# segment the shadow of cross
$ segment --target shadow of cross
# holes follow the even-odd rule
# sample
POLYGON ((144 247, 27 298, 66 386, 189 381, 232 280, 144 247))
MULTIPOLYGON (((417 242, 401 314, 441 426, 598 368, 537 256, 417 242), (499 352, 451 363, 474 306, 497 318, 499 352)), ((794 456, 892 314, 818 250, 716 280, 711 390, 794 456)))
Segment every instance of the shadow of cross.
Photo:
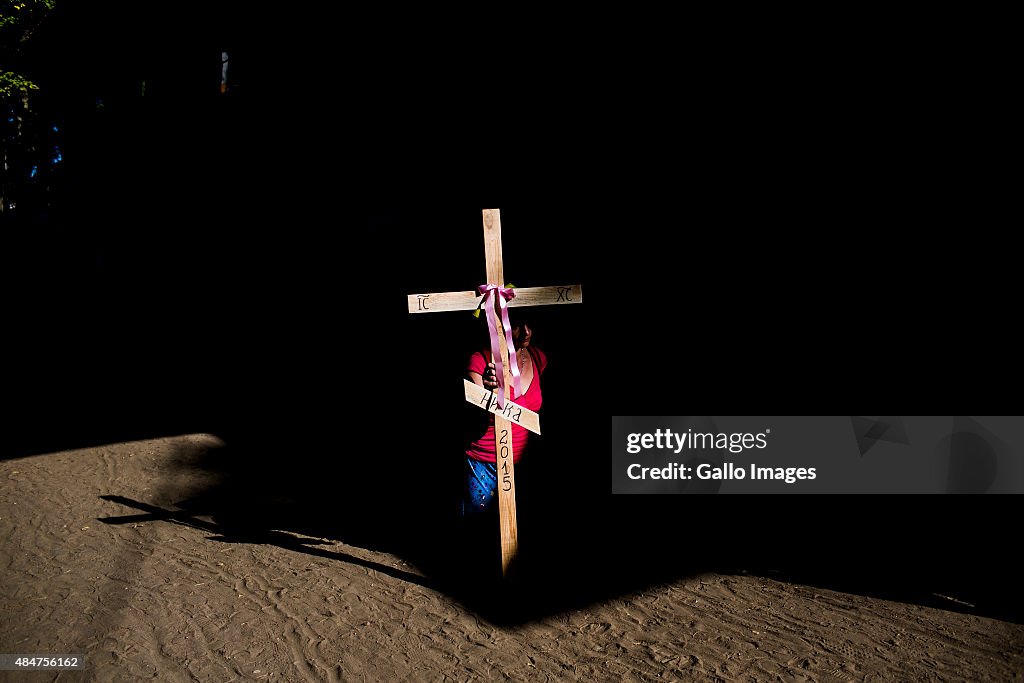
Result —
POLYGON ((500 213, 499 209, 484 209, 483 214, 486 284, 476 291, 466 291, 407 295, 409 313, 424 313, 484 309, 491 334, 492 356, 498 372, 498 398, 491 392, 481 393, 480 388, 466 381, 466 400, 494 414, 495 428, 495 461, 502 477, 498 490, 502 574, 506 577, 518 551, 518 538, 516 518, 514 465, 511 431, 512 423, 539 433, 539 420, 535 414, 511 402, 512 370, 515 366, 514 348, 509 348, 510 336, 507 329, 507 307, 582 303, 581 285, 516 288, 513 293, 502 286, 505 281, 503 270, 500 213))
POLYGON ((229 543, 249 543, 274 545, 281 548, 364 567, 397 579, 435 590, 442 590, 442 585, 423 576, 344 553, 311 546, 326 544, 330 541, 300 537, 269 529, 251 529, 228 532, 224 527, 216 523, 198 519, 196 515, 181 511, 173 511, 118 495, 101 495, 101 499, 144 511, 140 514, 97 518, 99 522, 112 525, 133 524, 155 521, 166 521, 209 532, 217 535, 206 539, 229 543))

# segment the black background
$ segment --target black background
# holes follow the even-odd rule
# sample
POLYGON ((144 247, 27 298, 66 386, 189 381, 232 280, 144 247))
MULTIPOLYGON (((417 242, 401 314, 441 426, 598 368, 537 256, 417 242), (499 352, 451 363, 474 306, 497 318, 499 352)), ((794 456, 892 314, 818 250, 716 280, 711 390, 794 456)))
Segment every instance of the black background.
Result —
POLYGON ((234 458, 221 487, 255 516, 271 493, 285 491, 308 502, 290 517, 298 527, 326 526, 345 538, 387 546, 439 531, 458 476, 457 456, 474 417, 461 401, 459 382, 467 355, 483 343, 481 326, 467 314, 408 316, 405 294, 471 288, 484 282, 481 208, 501 207, 507 279, 519 286, 583 283, 586 304, 536 312, 537 343, 548 352, 543 437, 524 468, 520 507, 538 572, 557 564, 565 582, 589 585, 588 598, 701 569, 779 571, 803 581, 923 601, 933 592, 952 592, 992 613, 1019 614, 1020 590, 1011 585, 1004 525, 1018 514, 1016 497, 612 497, 607 456, 611 414, 1011 414, 1019 411, 1019 334, 1011 332, 1018 296, 1000 203, 1008 183, 988 159, 996 142, 965 102, 967 85, 937 61, 911 64, 898 51, 868 60, 774 47, 753 60, 721 45, 651 40, 642 48, 577 25, 569 37, 546 20, 524 28, 479 18, 474 31, 423 25, 418 17, 267 15, 227 5, 202 16, 160 5, 63 7, 37 33, 23 63, 43 87, 36 110, 63 123, 66 164, 48 210, 15 215, 3 229, 7 311, 7 457, 127 439, 207 430, 224 437, 234 458), (231 92, 217 95, 220 49, 231 51, 231 92))

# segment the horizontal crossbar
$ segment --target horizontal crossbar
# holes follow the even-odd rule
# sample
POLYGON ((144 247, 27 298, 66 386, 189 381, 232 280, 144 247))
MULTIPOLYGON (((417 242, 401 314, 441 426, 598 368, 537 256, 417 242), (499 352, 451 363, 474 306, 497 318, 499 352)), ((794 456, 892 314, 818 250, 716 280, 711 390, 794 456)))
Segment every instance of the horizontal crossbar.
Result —
MULTIPOLYGON (((461 291, 459 292, 450 292, 408 295, 408 309, 410 313, 423 313, 466 310, 476 309, 480 304, 481 296, 474 291, 461 291)), ((516 296, 507 303, 510 307, 582 303, 582 294, 581 285, 564 286, 534 287, 515 288, 516 296)))

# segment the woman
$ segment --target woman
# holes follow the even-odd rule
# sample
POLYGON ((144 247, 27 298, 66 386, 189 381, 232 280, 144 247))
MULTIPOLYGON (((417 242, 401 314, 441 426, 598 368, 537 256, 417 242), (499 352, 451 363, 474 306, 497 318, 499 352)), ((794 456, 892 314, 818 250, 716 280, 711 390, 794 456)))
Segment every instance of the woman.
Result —
MULTIPOLYGON (((482 436, 470 444, 466 451, 466 473, 467 483, 462 503, 462 517, 474 516, 496 509, 497 497, 497 476, 495 446, 494 415, 489 413, 489 425, 482 436)), ((515 354, 520 374, 522 395, 517 395, 513 386, 505 386, 506 395, 519 405, 536 412, 542 405, 541 377, 546 367, 546 355, 531 344, 533 331, 528 321, 510 311, 515 354)), ((472 354, 467 371, 469 378, 478 385, 492 391, 498 387, 495 366, 489 349, 472 354)), ((529 432, 520 426, 512 424, 513 463, 517 465, 526 448, 529 432)))

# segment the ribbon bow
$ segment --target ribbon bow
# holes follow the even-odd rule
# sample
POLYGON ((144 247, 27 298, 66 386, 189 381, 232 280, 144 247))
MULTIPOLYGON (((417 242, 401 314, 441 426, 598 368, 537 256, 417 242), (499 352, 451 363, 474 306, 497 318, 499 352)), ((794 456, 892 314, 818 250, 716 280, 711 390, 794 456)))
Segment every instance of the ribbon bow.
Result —
MULTIPOLYGON (((499 340, 497 333, 497 320, 491 296, 496 292, 502 317, 502 323, 506 339, 509 359, 513 359, 515 353, 507 307, 508 301, 516 296, 512 287, 500 287, 494 284, 485 284, 477 288, 478 294, 484 295, 480 305, 486 308, 492 355, 496 370, 496 377, 498 384, 498 407, 504 409, 504 359, 500 357, 499 340)), ((510 360, 510 368, 516 395, 521 396, 521 387, 520 376, 516 362, 510 360)))

